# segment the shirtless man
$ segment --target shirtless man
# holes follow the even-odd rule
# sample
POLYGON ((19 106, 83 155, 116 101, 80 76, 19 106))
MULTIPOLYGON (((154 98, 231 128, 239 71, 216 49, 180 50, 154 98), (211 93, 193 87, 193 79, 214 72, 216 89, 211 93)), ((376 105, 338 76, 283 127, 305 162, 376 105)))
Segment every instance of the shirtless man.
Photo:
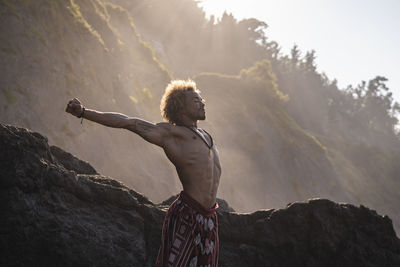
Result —
POLYGON ((221 172, 221 168, 217 151, 212 138, 207 132, 197 127, 197 120, 205 120, 205 105, 193 81, 174 80, 167 87, 160 106, 163 117, 168 121, 155 124, 141 119, 127 116, 123 114, 110 112, 100 112, 95 110, 87 109, 76 98, 68 102, 66 111, 75 116, 93 121, 109 127, 127 129, 139 135, 147 141, 163 148, 166 155, 176 168, 178 175, 183 187, 183 191, 170 207, 164 221, 162 235, 162 242, 157 259, 156 266, 217 266, 219 245, 218 232, 217 207, 216 198, 221 172))

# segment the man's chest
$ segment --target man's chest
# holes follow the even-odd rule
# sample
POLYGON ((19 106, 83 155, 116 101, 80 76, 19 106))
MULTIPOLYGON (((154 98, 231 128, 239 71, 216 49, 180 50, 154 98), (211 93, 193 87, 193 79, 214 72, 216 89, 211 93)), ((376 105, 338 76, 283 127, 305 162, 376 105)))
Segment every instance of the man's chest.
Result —
POLYGON ((184 138, 178 138, 174 140, 171 140, 171 142, 165 146, 164 150, 170 160, 176 165, 182 166, 183 165, 200 165, 205 167, 209 167, 214 164, 220 165, 218 151, 214 143, 209 144, 199 136, 194 134, 186 135, 185 134, 184 138))

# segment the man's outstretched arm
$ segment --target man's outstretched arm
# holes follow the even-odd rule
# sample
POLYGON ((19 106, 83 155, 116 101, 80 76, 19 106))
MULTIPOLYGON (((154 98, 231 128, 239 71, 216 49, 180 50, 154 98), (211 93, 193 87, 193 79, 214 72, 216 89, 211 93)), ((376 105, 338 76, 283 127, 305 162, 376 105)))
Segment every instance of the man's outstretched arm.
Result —
POLYGON ((116 128, 122 128, 127 129, 136 133, 142 137, 147 141, 162 147, 166 138, 168 138, 170 134, 170 123, 162 123, 154 124, 138 118, 133 118, 126 115, 120 113, 108 112, 102 112, 90 109, 84 108, 80 101, 75 98, 69 102, 65 111, 75 116, 81 116, 84 118, 109 127, 116 128))

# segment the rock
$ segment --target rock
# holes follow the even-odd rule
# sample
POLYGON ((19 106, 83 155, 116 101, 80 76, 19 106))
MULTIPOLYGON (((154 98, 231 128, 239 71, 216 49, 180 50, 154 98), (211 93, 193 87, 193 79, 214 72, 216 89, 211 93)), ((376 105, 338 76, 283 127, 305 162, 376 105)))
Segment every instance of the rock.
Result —
POLYGON ((66 169, 75 171, 76 172, 82 174, 98 174, 95 170, 90 164, 79 159, 75 157, 71 154, 66 152, 59 148, 55 146, 51 146, 50 149, 51 154, 55 156, 55 160, 56 159, 58 164, 64 166, 66 169))
POLYGON ((258 211, 252 214, 245 215, 230 213, 220 213, 219 218, 221 227, 219 232, 221 240, 221 258, 227 260, 226 265, 221 264, 221 266, 368 266, 400 266, 400 245, 399 240, 396 236, 390 218, 380 216, 376 212, 364 207, 357 207, 347 204, 340 204, 324 199, 316 199, 303 203, 292 203, 286 209, 258 211))
POLYGON ((0 178, 1 190, 0 199, 2 215, 0 222, 1 231, 0 266, 140 266, 153 265, 158 248, 161 225, 165 213, 153 205, 148 199, 117 181, 100 175, 88 164, 57 148, 50 148, 45 137, 24 129, 0 125, 0 178))
MULTIPOLYGON (((49 147, 46 138, 37 133, 7 125, 0 125, 0 208, 2 212, 0 222, 1 235, 0 242, 0 266, 154 266, 161 237, 161 227, 165 213, 165 205, 171 201, 155 205, 144 196, 127 187, 120 182, 98 174, 91 166, 57 147, 49 147)), ((281 210, 262 210, 249 214, 241 214, 223 211, 230 206, 219 209, 220 266, 400 266, 400 240, 396 237, 390 217, 381 216, 366 207, 335 203, 329 200, 314 199, 304 203, 294 203, 281 210)))

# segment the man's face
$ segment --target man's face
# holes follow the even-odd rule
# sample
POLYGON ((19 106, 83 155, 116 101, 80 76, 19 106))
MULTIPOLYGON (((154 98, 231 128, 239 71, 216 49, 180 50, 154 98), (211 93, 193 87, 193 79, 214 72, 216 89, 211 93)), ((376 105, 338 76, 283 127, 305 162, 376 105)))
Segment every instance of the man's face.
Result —
POLYGON ((185 94, 185 112, 188 117, 194 120, 205 120, 206 116, 205 115, 205 106, 204 101, 198 92, 192 91, 187 91, 185 94))

